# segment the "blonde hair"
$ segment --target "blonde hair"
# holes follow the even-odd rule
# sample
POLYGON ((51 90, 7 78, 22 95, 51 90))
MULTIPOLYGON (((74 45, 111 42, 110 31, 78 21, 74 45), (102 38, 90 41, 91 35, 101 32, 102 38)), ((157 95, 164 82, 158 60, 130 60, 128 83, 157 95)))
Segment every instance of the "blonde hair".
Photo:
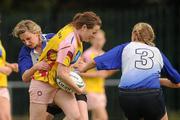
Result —
POLYGON ((14 35, 12 36, 19 37, 19 35, 28 31, 29 32, 36 34, 41 34, 42 33, 41 28, 38 24, 31 20, 23 20, 21 21, 17 24, 13 30, 12 34, 14 35))
POLYGON ((137 39, 138 40, 132 40, 135 41, 139 41, 143 42, 148 45, 153 46, 155 46, 154 42, 155 36, 153 28, 151 27, 152 26, 146 23, 140 22, 141 23, 137 23, 133 28, 132 34, 136 35, 137 39))

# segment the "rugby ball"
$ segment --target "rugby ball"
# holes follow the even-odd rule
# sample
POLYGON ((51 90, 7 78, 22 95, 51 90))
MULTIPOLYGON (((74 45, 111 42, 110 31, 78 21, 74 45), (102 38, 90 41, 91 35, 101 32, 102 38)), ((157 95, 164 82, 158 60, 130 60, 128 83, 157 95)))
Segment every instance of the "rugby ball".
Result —
MULTIPOLYGON (((70 76, 73 81, 77 86, 81 88, 82 86, 83 88, 85 84, 82 78, 75 72, 72 72, 71 70, 70 75, 70 76)), ((74 92, 69 86, 64 83, 61 79, 57 78, 56 81, 57 85, 62 89, 66 91, 71 93, 74 92)))

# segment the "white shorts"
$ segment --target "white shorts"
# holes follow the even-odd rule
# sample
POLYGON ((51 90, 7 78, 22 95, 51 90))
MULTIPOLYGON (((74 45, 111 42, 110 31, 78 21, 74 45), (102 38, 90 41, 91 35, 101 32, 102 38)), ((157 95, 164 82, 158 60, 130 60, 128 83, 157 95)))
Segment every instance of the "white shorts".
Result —
POLYGON ((29 92, 30 99, 30 103, 34 103, 47 104, 53 103, 53 100, 57 91, 58 91, 58 89, 53 87, 47 83, 45 82, 34 80, 32 80, 30 85, 29 92))
POLYGON ((9 100, 10 100, 10 97, 9 92, 7 88, 0 88, 0 97, 3 97, 9 100))
POLYGON ((87 96, 87 102, 88 110, 92 110, 100 107, 103 108, 105 108, 107 103, 107 101, 105 93, 88 93, 87 96))

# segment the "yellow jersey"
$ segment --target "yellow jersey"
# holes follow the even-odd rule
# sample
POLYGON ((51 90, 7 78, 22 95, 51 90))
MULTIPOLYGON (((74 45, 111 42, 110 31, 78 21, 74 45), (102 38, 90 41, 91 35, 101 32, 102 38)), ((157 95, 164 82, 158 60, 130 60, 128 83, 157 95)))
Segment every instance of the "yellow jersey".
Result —
MULTIPOLYGON (((6 54, 5 50, 2 45, 0 40, 0 67, 5 66, 6 60, 6 54)), ((7 87, 7 75, 6 75, 2 73, 0 73, 0 87, 7 87)))
POLYGON ((51 69, 47 71, 43 70, 36 71, 33 77, 35 81, 36 80, 42 81, 48 83, 54 87, 58 87, 56 83, 57 71, 57 67, 58 63, 61 63, 65 65, 65 66, 69 66, 77 61, 83 50, 83 46, 72 24, 69 24, 59 30, 57 34, 49 40, 48 44, 47 44, 39 58, 39 62, 40 61, 44 60, 45 61, 50 65, 51 69))
MULTIPOLYGON (((83 77, 84 80, 86 84, 86 92, 89 93, 91 92, 96 93, 104 93, 105 91, 104 87, 105 81, 105 79, 100 77, 92 77, 94 78, 88 77, 83 77)), ((83 54, 83 58, 85 62, 87 62, 94 59, 97 55, 98 57, 98 55, 94 53, 91 49, 86 50, 83 54)), ((93 72, 97 71, 96 69, 92 69, 87 72, 93 72)))

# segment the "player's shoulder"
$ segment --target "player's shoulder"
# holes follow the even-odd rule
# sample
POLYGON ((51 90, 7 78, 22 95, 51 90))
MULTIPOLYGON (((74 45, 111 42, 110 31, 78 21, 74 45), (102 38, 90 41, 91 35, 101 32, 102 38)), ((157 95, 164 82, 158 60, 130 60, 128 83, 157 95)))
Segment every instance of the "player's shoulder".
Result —
POLYGON ((65 46, 65 48, 69 47, 74 48, 76 43, 75 40, 76 42, 75 38, 76 40, 75 36, 76 35, 72 32, 68 34, 63 41, 61 41, 60 45, 59 43, 60 48, 64 48, 65 46))
POLYGON ((30 53, 33 49, 30 48, 24 45, 23 45, 20 50, 19 54, 30 54, 30 53))
POLYGON ((47 41, 52 38, 55 34, 56 33, 48 33, 46 34, 42 34, 42 37, 43 41, 47 41))
POLYGON ((66 37, 64 42, 67 44, 75 46, 73 45, 76 45, 77 41, 77 40, 76 36, 74 32, 70 32, 66 37))

